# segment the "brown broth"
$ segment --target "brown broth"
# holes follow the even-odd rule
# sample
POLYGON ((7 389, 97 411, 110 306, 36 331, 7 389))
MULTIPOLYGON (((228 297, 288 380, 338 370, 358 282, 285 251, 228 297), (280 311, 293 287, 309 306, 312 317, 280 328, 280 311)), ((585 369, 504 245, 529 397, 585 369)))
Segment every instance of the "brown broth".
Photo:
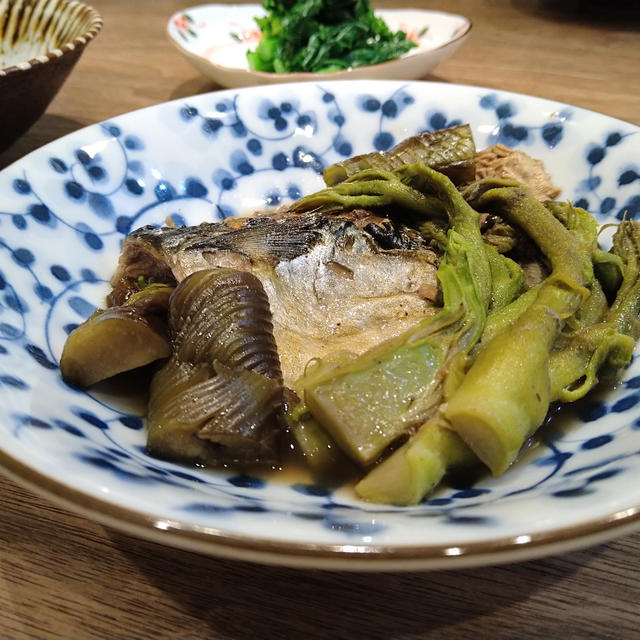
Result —
MULTIPOLYGON (((332 472, 331 476, 318 476, 312 472, 291 435, 285 430, 281 442, 281 462, 278 466, 266 467, 262 465, 242 466, 204 467, 200 465, 193 465, 199 468, 212 471, 221 470, 234 473, 247 473, 266 480, 283 484, 317 485, 329 489, 340 489, 353 495, 355 484, 365 474, 354 465, 347 464, 332 472)), ((581 421, 579 417, 587 405, 605 398, 616 385, 612 382, 600 385, 584 398, 570 404, 555 404, 551 406, 544 422, 532 437, 525 443, 514 465, 526 464, 535 456, 538 446, 544 442, 554 442, 579 426, 581 421)), ((119 410, 143 417, 147 411, 149 383, 155 367, 150 365, 141 369, 119 375, 94 386, 92 392, 101 400, 119 410)), ((470 488, 483 480, 492 477, 482 463, 469 467, 449 470, 437 490, 461 490, 470 488)))

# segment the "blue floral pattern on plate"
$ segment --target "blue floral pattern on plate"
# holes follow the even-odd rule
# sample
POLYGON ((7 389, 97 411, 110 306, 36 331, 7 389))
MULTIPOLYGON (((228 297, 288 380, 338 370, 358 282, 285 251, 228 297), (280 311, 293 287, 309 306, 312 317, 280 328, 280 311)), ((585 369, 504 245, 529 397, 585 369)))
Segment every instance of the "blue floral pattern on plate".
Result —
POLYGON ((274 86, 217 92, 159 105, 83 129, 40 149, 0 173, 0 397, 2 409, 0 463, 12 475, 94 517, 134 533, 156 538, 161 531, 166 542, 207 552, 307 566, 354 566, 353 557, 366 558, 366 567, 422 568, 460 561, 471 563, 532 556, 568 537, 565 548, 580 544, 600 530, 605 538, 637 520, 640 501, 640 368, 635 358, 617 387, 599 391, 544 427, 540 443, 500 479, 482 477, 443 487, 419 506, 404 509, 362 504, 345 488, 334 490, 309 482, 193 469, 151 458, 145 453, 144 409, 135 398, 119 398, 105 390, 84 392, 70 388, 60 379, 58 361, 67 334, 103 302, 124 235, 143 224, 194 224, 281 205, 321 187, 324 166, 353 154, 388 149, 408 135, 469 121, 479 148, 498 142, 522 149, 542 159, 567 198, 590 210, 602 223, 640 214, 640 137, 636 126, 574 107, 520 95, 457 85, 363 81, 274 86), (489 545, 495 555, 483 560, 482 545, 489 545))

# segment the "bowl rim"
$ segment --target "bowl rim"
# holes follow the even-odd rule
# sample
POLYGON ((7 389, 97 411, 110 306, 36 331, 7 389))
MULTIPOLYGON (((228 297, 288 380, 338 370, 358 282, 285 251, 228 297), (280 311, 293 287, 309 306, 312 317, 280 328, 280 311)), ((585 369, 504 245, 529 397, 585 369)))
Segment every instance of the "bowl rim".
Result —
POLYGON ((549 528, 545 531, 528 535, 506 535, 486 541, 458 542, 454 539, 447 543, 415 544, 400 547, 384 543, 350 545, 343 543, 294 541, 269 538, 259 539, 249 534, 239 534, 195 524, 174 521, 151 511, 146 513, 92 496, 50 477, 31 467, 4 451, 0 451, 0 470, 5 477, 58 506, 126 535, 167 546, 214 557, 303 569, 325 569, 339 571, 365 571, 369 572, 438 570, 487 566, 538 559, 591 547, 640 530, 640 506, 617 510, 576 524, 549 528))
POLYGON ((94 7, 78 0, 53 0, 51 1, 66 7, 71 7, 80 9, 84 9, 87 15, 88 24, 83 33, 55 48, 49 50, 45 53, 39 56, 5 67, 0 67, 0 78, 22 72, 28 71, 35 67, 41 66, 51 61, 62 57, 69 52, 76 50, 82 50, 100 31, 103 25, 103 18, 94 7))

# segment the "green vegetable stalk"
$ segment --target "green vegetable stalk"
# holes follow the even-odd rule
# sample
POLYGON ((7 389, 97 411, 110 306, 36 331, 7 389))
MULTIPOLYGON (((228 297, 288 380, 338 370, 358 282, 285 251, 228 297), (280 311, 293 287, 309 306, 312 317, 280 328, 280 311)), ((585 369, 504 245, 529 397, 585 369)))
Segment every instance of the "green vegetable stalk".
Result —
POLYGON ((439 483, 447 471, 453 468, 470 466, 477 460, 476 456, 458 435, 446 426, 442 417, 437 414, 424 424, 412 438, 383 462, 372 469, 355 487, 356 493, 363 499, 375 502, 401 506, 415 504, 421 501, 425 495, 439 483))
MULTIPOLYGON (((594 284, 590 295, 578 312, 580 318, 580 326, 587 326, 600 320, 606 308, 606 300, 602 297, 598 282, 593 279, 592 266, 589 255, 593 258, 593 263, 606 261, 600 257, 603 253, 598 244, 598 229, 597 222, 587 211, 562 202, 547 202, 543 204, 557 220, 571 233, 585 260, 584 266, 586 279, 594 284), (594 286, 598 286, 598 291, 594 291, 594 286)), ((494 294, 498 299, 493 303, 486 323, 481 342, 475 347, 477 351, 499 333, 512 325, 531 304, 539 293, 540 284, 515 296, 508 288, 517 286, 515 280, 510 286, 508 278, 502 286, 497 280, 492 266, 494 294), (504 288, 506 295, 502 296, 498 292, 504 288)), ((471 201, 491 185, 498 186, 516 186, 516 183, 490 181, 484 180, 467 188, 463 193, 471 201)), ((509 273, 514 269, 514 279, 519 274, 506 256, 501 256, 505 262, 502 268, 509 273)), ((606 262, 612 264, 621 259, 617 256, 609 253, 606 262)), ((492 245, 489 249, 491 257, 494 250, 492 245)), ((574 324, 578 320, 574 318, 570 321, 574 324)))
POLYGON ((640 223, 633 220, 624 220, 619 226, 613 238, 612 254, 619 257, 621 262, 622 282, 615 299, 607 315, 607 320, 612 323, 620 333, 631 336, 636 340, 640 335, 640 321, 638 317, 640 312, 640 223))
POLYGON ((366 169, 334 186, 319 191, 304 197, 293 204, 289 210, 293 213, 301 213, 309 211, 317 211, 328 214, 337 213, 354 208, 377 209, 392 209, 396 216, 401 212, 428 218, 435 218, 447 222, 447 217, 440 199, 431 193, 421 191, 406 183, 397 172, 378 169, 366 169))
POLYGON ((572 329, 560 336, 554 347, 550 362, 550 371, 552 399, 564 402, 574 401, 581 398, 597 384, 602 371, 606 373, 615 372, 630 362, 636 339, 640 336, 640 259, 640 226, 636 221, 622 221, 614 235, 611 256, 615 257, 621 269, 619 287, 611 306, 607 308, 606 297, 598 282, 593 283, 591 298, 572 329))
POLYGON ((390 206, 395 194, 401 194, 401 208, 422 211, 428 219, 421 226, 436 225, 433 235, 445 249, 438 273, 444 297, 443 310, 411 331, 343 365, 317 366, 303 383, 305 400, 316 422, 326 428, 345 451, 362 464, 369 464, 401 433, 411 434, 407 442, 376 466, 355 486, 359 496, 370 501, 402 505, 415 503, 438 484, 448 469, 482 460, 497 476, 513 462, 525 441, 544 420, 551 401, 571 401, 583 396, 596 384, 603 369, 618 369, 629 361, 635 338, 640 332, 640 227, 634 223, 621 223, 609 255, 599 249, 597 222, 588 212, 565 203, 539 203, 527 189, 511 182, 491 180, 476 182, 462 193, 477 210, 494 212, 529 236, 547 258, 552 272, 542 283, 523 293, 523 274, 519 266, 480 239, 476 218, 421 165, 411 165, 389 173, 369 170, 313 197, 302 205, 332 210, 355 205, 362 194, 371 206, 390 206), (619 287, 610 309, 593 265, 607 265, 607 279, 619 287), (420 410, 412 414, 407 402, 418 403, 420 410), (422 426, 411 420, 419 415, 424 420, 422 426), (419 380, 423 387, 410 387, 419 380))
POLYGON ((492 294, 491 269, 479 228, 479 217, 445 176, 421 164, 407 165, 389 175, 366 171, 344 183, 304 200, 302 206, 334 208, 338 202, 341 208, 347 203, 357 206, 358 197, 344 191, 355 189, 371 202, 399 202, 392 197, 400 193, 402 205, 407 203, 425 216, 439 215, 450 220, 447 249, 438 269, 444 300, 443 311, 424 320, 409 332, 386 342, 342 366, 323 368, 320 363, 302 382, 305 403, 314 417, 352 458, 362 464, 370 464, 398 436, 422 424, 439 406, 445 392, 445 384, 464 374, 466 355, 481 336, 492 294))
POLYGON ((499 333, 480 350, 475 361, 444 409, 443 415, 452 427, 496 476, 504 472, 516 458, 524 442, 543 421, 552 398, 549 365, 552 348, 566 321, 574 315, 588 296, 593 274, 590 245, 577 243, 575 236, 524 188, 497 182, 486 182, 476 187, 477 193, 471 203, 482 211, 495 211, 527 232, 551 263, 551 275, 540 285, 535 298, 524 312, 506 329, 499 333))
MULTIPOLYGON (((478 461, 477 457, 459 435, 450 429, 441 413, 437 412, 412 435, 409 440, 382 462, 374 467, 355 487, 356 493, 362 498, 369 501, 397 505, 415 504, 439 484, 446 472, 458 467, 469 467, 478 461)), ((501 255, 489 244, 484 246, 491 273, 492 287, 489 309, 494 315, 514 300, 522 290, 523 282, 522 270, 517 264, 501 255)), ((449 370, 442 389, 444 393, 442 400, 453 394, 464 376, 463 367, 453 367, 449 370)), ((478 345, 476 337, 463 352, 465 361, 473 358, 473 347, 478 345)))

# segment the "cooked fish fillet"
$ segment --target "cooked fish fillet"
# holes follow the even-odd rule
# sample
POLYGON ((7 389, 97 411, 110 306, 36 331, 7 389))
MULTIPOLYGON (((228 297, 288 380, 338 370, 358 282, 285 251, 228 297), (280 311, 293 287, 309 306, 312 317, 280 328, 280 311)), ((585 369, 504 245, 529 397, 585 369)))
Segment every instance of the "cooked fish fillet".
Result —
POLYGON ((545 200, 554 199, 561 193, 561 189, 553 183, 550 175, 545 169, 543 163, 522 151, 509 148, 501 144, 496 144, 476 153, 476 178, 495 178, 512 179, 528 186, 539 200, 545 200))
POLYGON ((325 356, 331 352, 344 350, 359 354, 383 340, 399 334, 433 311, 437 290, 437 257, 417 231, 359 209, 332 217, 316 213, 292 215, 286 212, 203 224, 195 227, 165 228, 144 227, 131 233, 124 242, 109 301, 110 305, 121 304, 135 288, 139 277, 161 282, 179 282, 193 272, 214 267, 230 267, 250 272, 260 279, 269 299, 284 381, 289 387, 300 376, 311 359, 325 356))

